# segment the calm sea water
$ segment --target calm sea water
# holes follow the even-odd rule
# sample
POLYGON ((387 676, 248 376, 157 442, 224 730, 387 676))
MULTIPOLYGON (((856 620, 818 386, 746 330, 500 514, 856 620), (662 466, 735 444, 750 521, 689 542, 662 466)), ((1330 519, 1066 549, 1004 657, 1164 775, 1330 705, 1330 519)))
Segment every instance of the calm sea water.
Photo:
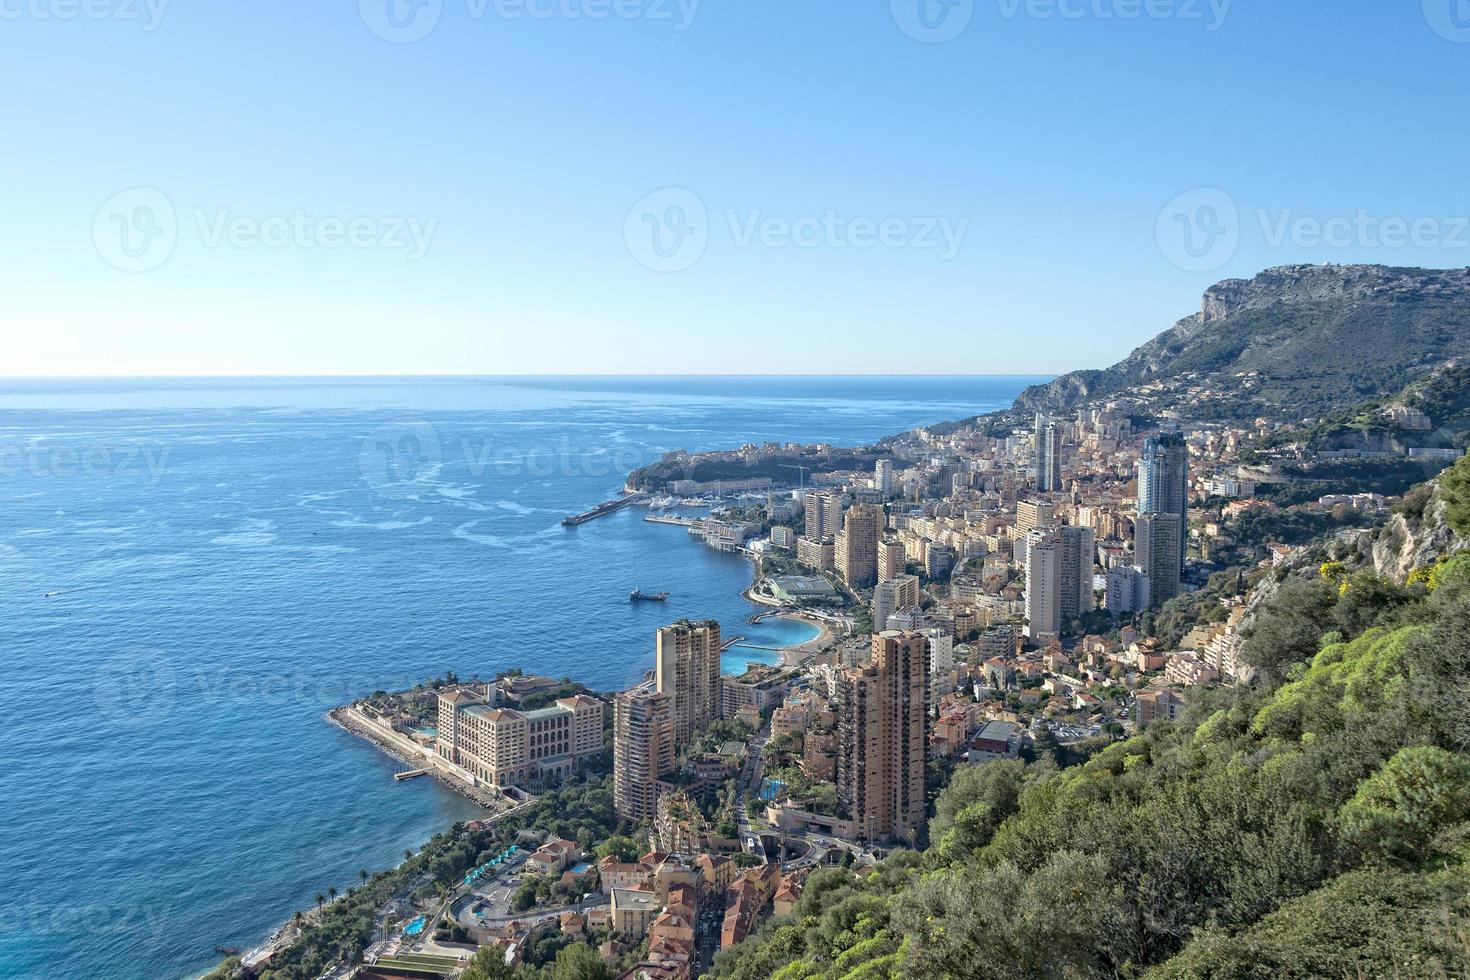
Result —
POLYGON ((679 528, 647 524, 635 509, 568 531, 559 519, 615 494, 628 470, 674 448, 709 449, 770 440, 856 444, 913 426, 1001 407, 1034 378, 794 379, 588 379, 0 381, 0 617, 4 720, 0 727, 0 977, 181 978, 213 965, 215 944, 250 946, 328 887, 355 884, 358 869, 379 869, 474 809, 431 781, 392 782, 395 762, 323 721, 325 710, 359 696, 454 671, 487 675, 514 666, 614 689, 634 682, 652 663, 652 630, 675 617, 715 617, 760 645, 779 646, 809 638, 802 624, 746 625, 749 563, 699 545, 679 528), (674 593, 667 606, 629 604, 633 587, 674 593))

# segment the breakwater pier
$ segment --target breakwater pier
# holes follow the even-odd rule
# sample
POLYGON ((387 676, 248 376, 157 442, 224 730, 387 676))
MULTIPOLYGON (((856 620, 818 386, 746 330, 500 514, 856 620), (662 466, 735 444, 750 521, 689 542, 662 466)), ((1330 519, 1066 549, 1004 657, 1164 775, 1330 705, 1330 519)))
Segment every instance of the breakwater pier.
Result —
POLYGON ((601 503, 587 511, 566 517, 561 523, 564 527, 573 528, 615 512, 632 505, 644 502, 648 499, 645 494, 634 493, 601 503))

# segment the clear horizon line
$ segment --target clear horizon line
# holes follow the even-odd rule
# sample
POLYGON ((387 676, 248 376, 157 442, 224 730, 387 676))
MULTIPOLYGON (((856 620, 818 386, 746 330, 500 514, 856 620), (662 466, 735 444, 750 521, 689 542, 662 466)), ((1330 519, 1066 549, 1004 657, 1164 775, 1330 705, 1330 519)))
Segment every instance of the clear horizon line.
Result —
POLYGON ((685 378, 731 379, 742 378, 812 378, 1016 378, 1023 379, 1060 377, 1057 373, 1004 372, 994 373, 944 372, 854 373, 799 373, 783 372, 761 373, 658 372, 646 373, 570 373, 469 374, 410 373, 406 374, 319 374, 315 373, 257 374, 251 373, 229 374, 66 374, 0 375, 0 381, 97 380, 306 380, 325 379, 356 380, 379 379, 472 380, 582 378, 599 379, 685 378))

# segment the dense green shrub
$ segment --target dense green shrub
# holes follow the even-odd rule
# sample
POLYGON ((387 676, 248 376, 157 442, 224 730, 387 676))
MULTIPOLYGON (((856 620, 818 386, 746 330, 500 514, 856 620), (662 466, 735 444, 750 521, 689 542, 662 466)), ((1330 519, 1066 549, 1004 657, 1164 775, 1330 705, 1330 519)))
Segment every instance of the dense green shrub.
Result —
POLYGON ((1470 758, 1430 746, 1417 746, 1401 750, 1371 777, 1362 783, 1354 797, 1342 807, 1338 819, 1347 842, 1366 853, 1414 865, 1423 859, 1432 837, 1446 826, 1470 817, 1470 758))

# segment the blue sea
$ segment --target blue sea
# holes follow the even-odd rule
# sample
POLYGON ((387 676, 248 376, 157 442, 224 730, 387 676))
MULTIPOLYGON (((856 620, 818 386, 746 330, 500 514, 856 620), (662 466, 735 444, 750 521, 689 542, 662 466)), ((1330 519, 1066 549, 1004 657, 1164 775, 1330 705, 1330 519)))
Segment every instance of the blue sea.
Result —
MULTIPOLYGON (((559 520, 616 494, 629 470, 677 447, 695 451, 769 440, 858 444, 907 428, 1002 407, 1035 378, 673 378, 0 381, 0 655, 4 670, 0 756, 0 976, 68 980, 88 976, 143 980, 192 976, 214 965, 216 944, 252 946, 330 885, 342 889, 475 810, 431 780, 394 783, 395 762, 323 720, 329 707, 453 671, 465 676, 518 667, 612 690, 635 682, 651 664, 653 629, 678 617, 715 617, 759 647, 802 642, 811 628, 781 621, 748 626, 749 562, 702 546, 677 527, 645 523, 637 508, 567 531, 559 520), (631 588, 673 593, 667 605, 629 603, 631 588)), ((744 649, 726 661, 730 669, 771 655, 744 649)))

